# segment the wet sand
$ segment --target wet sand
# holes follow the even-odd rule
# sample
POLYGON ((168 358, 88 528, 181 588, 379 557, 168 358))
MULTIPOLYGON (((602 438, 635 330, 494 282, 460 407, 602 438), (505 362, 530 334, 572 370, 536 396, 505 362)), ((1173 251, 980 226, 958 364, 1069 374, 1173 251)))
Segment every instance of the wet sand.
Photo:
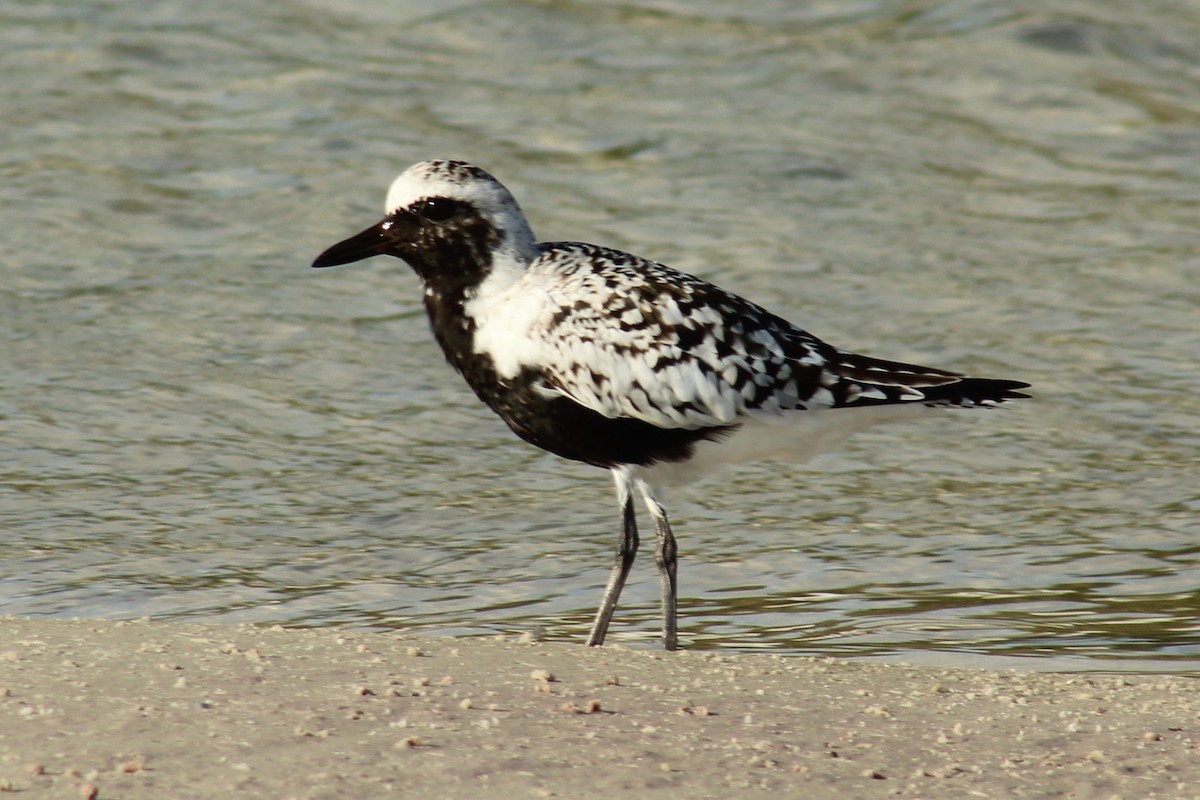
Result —
POLYGON ((6 619, 0 620, 0 789, 47 797, 494 798, 966 797, 1175 798, 1200 796, 1200 692, 1194 679, 1166 676, 1071 675, 923 668, 790 657, 630 650, 490 639, 431 639, 382 634, 131 622, 6 619))

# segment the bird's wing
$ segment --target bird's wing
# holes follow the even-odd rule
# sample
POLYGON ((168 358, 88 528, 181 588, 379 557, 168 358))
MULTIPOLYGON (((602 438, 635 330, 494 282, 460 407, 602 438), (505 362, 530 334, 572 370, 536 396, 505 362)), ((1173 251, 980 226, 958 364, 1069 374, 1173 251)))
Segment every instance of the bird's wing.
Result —
POLYGON ((540 343, 544 385, 605 416, 635 418, 660 427, 696 429, 734 424, 747 414, 768 414, 809 407, 835 375, 826 369, 827 354, 832 348, 757 306, 697 278, 625 253, 577 243, 545 244, 543 255, 530 267, 529 280, 536 282, 549 298, 530 334, 540 343))

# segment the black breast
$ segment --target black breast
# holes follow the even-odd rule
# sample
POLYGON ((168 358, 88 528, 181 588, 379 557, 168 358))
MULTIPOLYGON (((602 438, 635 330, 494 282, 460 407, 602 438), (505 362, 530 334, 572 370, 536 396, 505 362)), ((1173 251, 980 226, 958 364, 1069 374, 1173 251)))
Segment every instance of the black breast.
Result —
POLYGON ((450 364, 461 374, 478 397, 500 416, 519 437, 532 444, 562 457, 602 467, 610 467, 621 464, 644 465, 685 460, 691 456, 696 442, 719 438, 733 429, 728 427, 698 429, 664 428, 633 418, 608 418, 561 395, 554 395, 542 389, 542 374, 525 367, 515 378, 505 379, 498 375, 491 357, 473 351, 474 323, 463 311, 461 299, 429 291, 424 299, 434 335, 450 364))

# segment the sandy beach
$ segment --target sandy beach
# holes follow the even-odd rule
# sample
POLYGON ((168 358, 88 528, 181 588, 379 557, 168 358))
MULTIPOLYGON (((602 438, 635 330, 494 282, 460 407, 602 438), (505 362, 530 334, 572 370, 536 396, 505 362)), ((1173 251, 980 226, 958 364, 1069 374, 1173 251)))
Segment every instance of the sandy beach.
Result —
POLYGON ((963 798, 968 797, 1174 798, 1200 796, 1200 698, 1194 680, 1168 676, 1065 675, 906 667, 793 657, 629 650, 511 640, 418 638, 387 634, 132 622, 4 618, 0 623, 0 790, 31 796, 118 798, 357 798, 385 796, 442 798, 665 797, 963 798))

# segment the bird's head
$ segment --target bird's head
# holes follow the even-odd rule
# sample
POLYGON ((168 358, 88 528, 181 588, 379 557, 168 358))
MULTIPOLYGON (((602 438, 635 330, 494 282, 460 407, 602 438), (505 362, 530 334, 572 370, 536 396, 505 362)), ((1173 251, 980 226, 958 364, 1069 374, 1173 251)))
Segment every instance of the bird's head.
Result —
POLYGON ((534 249, 534 237, 518 204, 507 189, 486 171, 461 161, 435 160, 417 163, 403 172, 391 185, 386 199, 386 216, 380 222, 324 251, 314 262, 313 267, 330 267, 358 261, 375 255, 389 255, 405 260, 428 285, 475 286, 490 274, 498 257, 510 262, 529 263, 534 249))

